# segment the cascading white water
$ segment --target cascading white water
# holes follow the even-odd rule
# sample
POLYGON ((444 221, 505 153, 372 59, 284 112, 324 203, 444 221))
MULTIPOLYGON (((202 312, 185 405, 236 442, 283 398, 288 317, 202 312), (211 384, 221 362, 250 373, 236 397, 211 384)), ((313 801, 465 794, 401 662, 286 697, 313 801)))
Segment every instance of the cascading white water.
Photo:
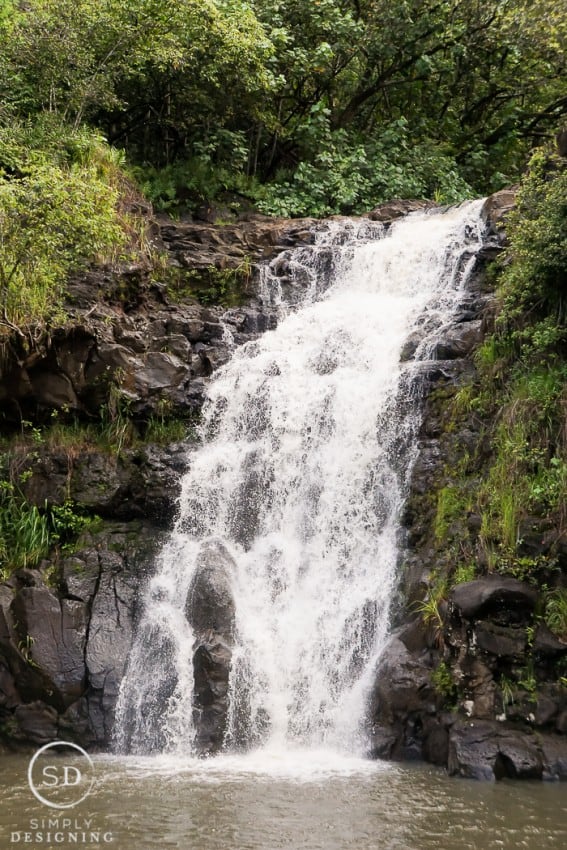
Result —
MULTIPOLYGON (((227 750, 244 742, 266 747, 298 746, 363 752, 362 727, 366 698, 376 663, 385 642, 399 556, 399 517, 414 456, 413 437, 419 424, 419 399, 411 397, 413 363, 400 364, 403 343, 418 326, 425 330, 415 359, 430 357, 432 339, 452 317, 481 239, 480 201, 441 213, 412 215, 387 229, 369 222, 336 221, 321 227, 313 247, 288 252, 285 260, 288 294, 295 305, 274 330, 234 351, 231 361, 213 377, 203 415, 202 445, 190 455, 190 469, 184 479, 178 520, 148 588, 143 616, 121 691, 117 714, 117 746, 135 751, 192 751, 193 635, 183 610, 202 541, 221 539, 237 564, 231 579, 236 611, 236 636, 229 687, 230 705, 225 743, 227 750)), ((265 272, 262 293, 274 303, 282 302, 280 279, 272 271, 283 266, 280 257, 265 272)))

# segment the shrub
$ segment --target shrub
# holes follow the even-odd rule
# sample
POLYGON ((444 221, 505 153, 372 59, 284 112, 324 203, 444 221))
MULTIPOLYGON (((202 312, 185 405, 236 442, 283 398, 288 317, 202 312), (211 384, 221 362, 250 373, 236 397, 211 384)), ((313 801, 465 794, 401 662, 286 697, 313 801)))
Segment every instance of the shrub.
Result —
POLYGON ((54 120, 41 119, 35 124, 12 123, 0 125, 0 329, 20 331, 37 322, 53 317, 61 308, 62 298, 69 273, 92 260, 107 261, 114 259, 126 241, 129 222, 118 211, 119 184, 124 178, 121 171, 121 156, 106 145, 100 135, 84 130, 75 131, 54 120))

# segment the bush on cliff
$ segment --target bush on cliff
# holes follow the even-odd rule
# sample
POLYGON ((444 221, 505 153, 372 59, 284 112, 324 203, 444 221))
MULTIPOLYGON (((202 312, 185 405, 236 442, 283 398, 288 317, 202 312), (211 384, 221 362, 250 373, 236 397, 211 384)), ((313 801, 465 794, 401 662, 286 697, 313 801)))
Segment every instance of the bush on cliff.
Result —
POLYGON ((16 330, 21 335, 36 323, 54 318, 58 313, 69 274, 92 261, 106 262, 114 258, 128 244, 130 224, 128 215, 120 211, 120 198, 124 196, 125 184, 118 156, 97 133, 83 129, 72 131, 51 115, 32 123, 0 120, 0 334, 16 330))
POLYGON ((437 497, 437 544, 441 553, 449 551, 455 576, 461 567, 475 562, 479 571, 507 572, 540 585, 553 586, 562 580, 561 547, 567 533, 567 431, 565 427, 567 399, 567 170, 558 158, 538 150, 518 193, 516 207, 507 220, 508 247, 497 267, 497 310, 493 330, 476 354, 478 377, 476 384, 460 391, 452 408, 455 419, 471 416, 482 423, 483 437, 473 458, 466 453, 447 475, 437 497), (451 493, 454 522, 447 522, 446 494, 451 493), (466 519, 468 515, 478 518, 478 533, 472 533, 466 519))

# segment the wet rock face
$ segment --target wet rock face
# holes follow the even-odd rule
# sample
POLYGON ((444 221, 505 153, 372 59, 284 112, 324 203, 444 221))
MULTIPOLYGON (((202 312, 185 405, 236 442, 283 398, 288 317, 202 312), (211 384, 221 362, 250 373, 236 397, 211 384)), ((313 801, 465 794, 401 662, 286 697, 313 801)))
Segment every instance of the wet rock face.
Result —
POLYGON ((501 724, 484 721, 459 721, 452 727, 449 739, 448 768, 449 774, 475 779, 492 780, 507 778, 516 779, 539 779, 554 780, 567 778, 567 741, 543 734, 537 735, 530 731, 524 732, 516 728, 507 728, 501 724))
POLYGON ((9 615, 12 621, 14 638, 18 638, 18 645, 31 670, 20 687, 27 698, 42 695, 47 691, 48 701, 60 710, 66 708, 81 696, 85 685, 84 653, 87 634, 87 609, 82 601, 70 599, 60 599, 48 588, 40 586, 22 588, 15 596, 9 608, 9 615), (33 682, 37 676, 40 682, 33 682))
POLYGON ((19 460, 19 466, 25 477, 21 489, 27 500, 40 508, 47 502, 53 505, 62 505, 69 499, 100 516, 123 520, 149 519, 157 525, 168 526, 175 511, 180 489, 180 479, 188 464, 188 448, 182 443, 160 446, 150 443, 131 449, 124 449, 119 453, 98 449, 94 446, 87 446, 80 452, 38 447, 34 457, 24 457, 19 460))
POLYGON ((455 613, 468 620, 485 618, 490 615, 493 620, 500 614, 508 621, 517 616, 521 623, 525 615, 534 611, 538 598, 537 590, 529 585, 510 576, 496 575, 489 575, 478 579, 458 585, 452 589, 450 596, 450 602, 455 613))
POLYGON ((396 631, 384 651, 369 702, 371 723, 370 752, 374 758, 421 759, 446 767, 451 775, 484 780, 515 779, 567 779, 567 692, 557 679, 557 659, 567 657, 567 645, 555 637, 544 624, 534 625, 534 610, 538 599, 534 588, 513 578, 493 575, 455 587, 442 613, 443 621, 438 632, 428 632, 418 617, 396 631), (505 694, 511 671, 524 670, 529 649, 534 653, 539 682, 533 681, 531 692, 520 688, 505 694), (444 679, 439 680, 439 671, 444 670, 444 679))
POLYGON ((231 579, 235 572, 235 562, 225 546, 219 541, 211 541, 203 544, 197 560, 196 571, 188 592, 186 607, 186 616, 195 633, 193 661, 195 680, 193 717, 196 731, 196 746, 201 755, 207 755, 217 752, 222 748, 227 721, 229 705, 228 692, 234 634, 235 607, 231 587, 231 579))
POLYGON ((253 261, 266 260, 291 246, 313 243, 313 228, 318 222, 314 219, 279 219, 251 214, 234 223, 222 226, 201 222, 175 222, 163 219, 160 223, 161 237, 174 263, 191 269, 236 268, 247 258, 253 261))
POLYGON ((166 306, 155 304, 131 314, 98 303, 75 311, 74 324, 67 328, 60 328, 40 346, 28 353, 15 341, 13 350, 0 370, 0 396, 6 420, 20 421, 22 416, 31 420, 45 418, 53 411, 90 418, 99 416, 103 405, 109 406, 109 397, 113 392, 130 416, 143 420, 167 410, 168 414, 187 418, 199 410, 205 398, 204 378, 228 360, 232 346, 254 338, 275 322, 272 312, 259 306, 251 306, 229 311, 218 308, 205 308, 198 305, 166 306), (231 341, 225 334, 224 326, 234 329, 231 341))
MULTIPOLYGON (((419 652, 410 652, 404 643, 402 631, 391 638, 380 661, 373 690, 370 699, 370 710, 372 721, 370 744, 372 756, 377 758, 418 759, 422 758, 422 716, 434 715, 439 701, 432 684, 431 669, 426 656, 419 652)), ((443 746, 439 740, 438 747, 443 746)))
POLYGON ((389 222, 408 214, 408 213, 435 207, 434 203, 421 200, 394 200, 380 205, 368 213, 367 217, 374 221, 385 222, 389 222))
POLYGON ((60 578, 55 586, 48 586, 41 570, 20 570, 11 577, 8 583, 0 586, 0 736, 11 745, 42 744, 57 738, 72 740, 93 748, 106 748, 110 745, 114 710, 131 643, 137 611, 139 582, 143 580, 160 539, 158 530, 148 525, 121 525, 114 523, 85 538, 83 547, 62 562, 60 578))
POLYGON ((219 540, 204 544, 198 556, 196 572, 188 592, 186 607, 186 617, 198 636, 212 631, 220 635, 227 641, 232 641, 233 637, 235 609, 231 588, 231 578, 234 574, 236 566, 234 560, 224 545, 219 540))
POLYGON ((207 640, 197 641, 193 659, 195 677, 193 719, 196 732, 195 745, 199 755, 211 755, 221 750, 223 745, 229 707, 228 688, 232 651, 230 646, 212 633, 207 640))
POLYGON ((455 587, 450 593, 444 632, 447 663, 459 685, 461 704, 470 718, 490 721, 496 718, 501 722, 518 723, 517 732, 521 734, 525 725, 546 733, 563 733, 562 718, 567 708, 567 692, 559 686, 561 658, 567 658, 567 645, 556 638, 536 616, 539 600, 538 593, 533 587, 508 576, 490 575, 455 587), (520 677, 520 672, 524 679, 525 687, 512 686, 520 677))
MULTIPOLYGON (((567 690, 560 683, 567 657, 567 644, 551 633, 539 616, 544 602, 535 588, 512 577, 490 574, 454 587, 427 624, 416 613, 416 604, 427 598, 432 576, 451 575, 455 550, 439 548, 434 529, 438 500, 431 497, 452 482, 448 469, 467 458, 482 461, 490 450, 482 429, 482 419, 473 411, 456 417, 451 411, 458 391, 475 381, 474 351, 493 322, 494 295, 487 287, 485 266, 505 245, 505 219, 515 203, 515 190, 507 190, 488 199, 483 212, 489 236, 476 260, 476 267, 453 324, 442 331, 433 350, 436 361, 424 363, 417 380, 424 407, 410 489, 402 520, 407 533, 402 582, 407 606, 397 614, 400 626, 384 653, 369 704, 371 754, 386 758, 422 758, 447 768, 451 774, 482 779, 520 778, 566 779, 567 690)), ((526 555, 537 557, 550 552, 550 540, 559 537, 541 518, 529 518, 519 532, 526 555)), ((464 536, 475 544, 481 532, 480 516, 451 516, 451 538, 457 545, 464 536)), ((401 359, 412 361, 424 335, 418 331, 407 342, 401 359)), ((479 560, 478 568, 488 570, 488 565, 479 560)))
POLYGON ((0 365, 0 399, 4 420, 18 425, 23 418, 32 421, 46 419, 54 410, 90 419, 99 416, 102 405, 108 405, 111 390, 118 394, 129 415, 146 420, 153 415, 162 415, 165 404, 169 415, 188 417, 200 409, 205 397, 204 379, 229 358, 232 348, 275 326, 274 309, 255 301, 254 274, 249 274, 250 286, 241 293, 247 304, 229 310, 219 306, 202 306, 189 297, 175 299, 175 288, 162 281, 177 275, 180 289, 203 273, 237 273, 245 261, 250 266, 295 245, 313 243, 312 220, 267 219, 260 217, 223 227, 205 224, 161 221, 155 244, 163 250, 167 268, 150 269, 142 264, 117 270, 95 269, 68 284, 66 309, 70 322, 55 329, 29 348, 19 336, 13 336, 0 365))
POLYGON ((478 346, 481 342, 483 337, 481 326, 482 324, 481 320, 473 320, 471 321, 464 321, 447 330, 439 340, 435 347, 434 353, 435 359, 444 360, 450 360, 465 357, 471 354, 478 346))

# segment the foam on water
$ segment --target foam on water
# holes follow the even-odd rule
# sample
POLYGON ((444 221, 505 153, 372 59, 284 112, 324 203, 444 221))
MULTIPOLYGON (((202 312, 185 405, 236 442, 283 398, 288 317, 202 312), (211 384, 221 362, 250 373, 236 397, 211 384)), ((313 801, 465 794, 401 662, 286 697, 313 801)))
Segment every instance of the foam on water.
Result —
POLYGON ((336 778, 342 779, 371 777, 393 769, 392 765, 343 754, 327 749, 304 749, 289 747, 276 748, 263 748, 243 754, 221 754, 212 758, 201 758, 176 754, 165 754, 154 756, 135 756, 123 757, 103 756, 95 757, 106 777, 112 777, 114 771, 119 774, 126 773, 137 780, 161 778, 176 779, 201 785, 245 781, 252 779, 312 783, 317 783, 336 778))

